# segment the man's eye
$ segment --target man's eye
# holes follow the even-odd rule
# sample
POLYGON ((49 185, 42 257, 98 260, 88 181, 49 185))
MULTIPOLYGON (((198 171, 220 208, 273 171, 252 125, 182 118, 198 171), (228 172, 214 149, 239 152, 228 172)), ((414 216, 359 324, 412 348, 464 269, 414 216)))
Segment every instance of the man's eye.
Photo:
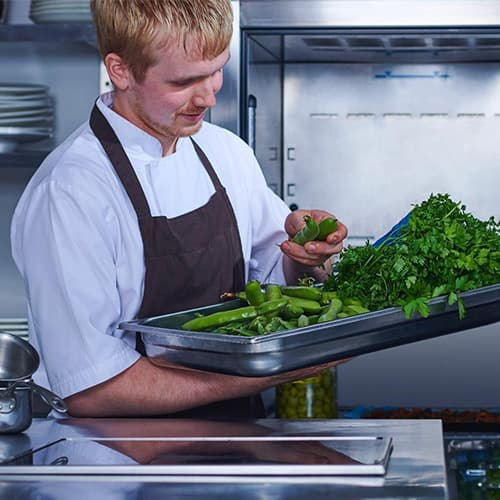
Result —
POLYGON ((184 87, 189 85, 194 82, 191 81, 193 80, 187 80, 185 81, 181 81, 173 82, 174 85, 178 87, 184 87))

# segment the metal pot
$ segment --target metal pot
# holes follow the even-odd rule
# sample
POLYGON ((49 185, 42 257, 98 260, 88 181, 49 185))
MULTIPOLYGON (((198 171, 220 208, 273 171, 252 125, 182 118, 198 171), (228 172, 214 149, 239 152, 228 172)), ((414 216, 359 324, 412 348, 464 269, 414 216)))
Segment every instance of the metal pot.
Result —
POLYGON ((28 427, 31 423, 32 411, 31 398, 32 392, 36 393, 49 405, 55 410, 62 413, 67 411, 67 404, 57 395, 33 382, 30 378, 38 368, 40 361, 39 355, 32 345, 19 337, 8 332, 0 331, 0 385, 4 386, 0 388, 0 433, 13 432, 20 432, 28 427))
POLYGON ((32 395, 29 387, 20 387, 13 390, 6 388, 0 388, 0 434, 21 432, 25 430, 31 425, 32 417, 32 395))

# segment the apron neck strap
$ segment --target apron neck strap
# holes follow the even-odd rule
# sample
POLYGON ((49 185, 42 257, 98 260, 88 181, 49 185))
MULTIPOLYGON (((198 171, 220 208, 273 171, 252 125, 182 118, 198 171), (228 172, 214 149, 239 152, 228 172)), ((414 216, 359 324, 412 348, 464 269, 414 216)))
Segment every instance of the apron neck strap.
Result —
POLYGON ((190 139, 192 143, 195 151, 208 174, 214 186, 216 191, 219 191, 222 187, 220 181, 213 168, 211 163, 201 148, 191 136, 190 139))
POLYGON ((94 104, 90 119, 90 126, 108 156, 132 203, 139 218, 151 217, 150 209, 142 188, 135 172, 119 140, 114 131, 98 107, 94 104))

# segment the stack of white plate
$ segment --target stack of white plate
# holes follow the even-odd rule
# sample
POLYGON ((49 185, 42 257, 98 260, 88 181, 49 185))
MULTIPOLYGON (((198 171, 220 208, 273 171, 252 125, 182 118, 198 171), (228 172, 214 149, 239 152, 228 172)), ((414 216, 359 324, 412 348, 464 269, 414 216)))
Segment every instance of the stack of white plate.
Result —
POLYGON ((35 23, 57 23, 72 22, 85 23, 92 22, 91 12, 90 11, 89 0, 31 0, 30 15, 31 20, 35 23))
POLYGON ((51 137, 53 133, 53 110, 52 101, 48 93, 48 86, 42 85, 19 83, 0 83, 0 154, 12 151, 21 143, 40 141, 51 137))

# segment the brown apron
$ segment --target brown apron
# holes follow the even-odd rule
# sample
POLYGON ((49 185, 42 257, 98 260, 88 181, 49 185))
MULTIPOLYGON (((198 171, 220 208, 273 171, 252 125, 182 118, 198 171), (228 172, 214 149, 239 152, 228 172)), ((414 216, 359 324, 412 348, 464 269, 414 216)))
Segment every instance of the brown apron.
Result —
MULTIPOLYGON (((228 291, 245 289, 244 266, 240 239, 235 216, 226 193, 207 157, 191 137, 192 143, 215 188, 215 192, 205 205, 184 215, 169 219, 164 216, 152 216, 143 190, 128 157, 112 128, 98 108, 94 105, 89 124, 109 158, 129 197, 137 215, 144 248, 145 276, 143 300, 138 315, 139 319, 212 304, 219 302, 221 294, 228 291)), ((170 415, 174 417, 185 417, 231 419, 259 418, 264 416, 264 409, 260 395, 218 402, 170 415)), ((136 349, 144 355, 144 347, 139 335, 136 349)))

